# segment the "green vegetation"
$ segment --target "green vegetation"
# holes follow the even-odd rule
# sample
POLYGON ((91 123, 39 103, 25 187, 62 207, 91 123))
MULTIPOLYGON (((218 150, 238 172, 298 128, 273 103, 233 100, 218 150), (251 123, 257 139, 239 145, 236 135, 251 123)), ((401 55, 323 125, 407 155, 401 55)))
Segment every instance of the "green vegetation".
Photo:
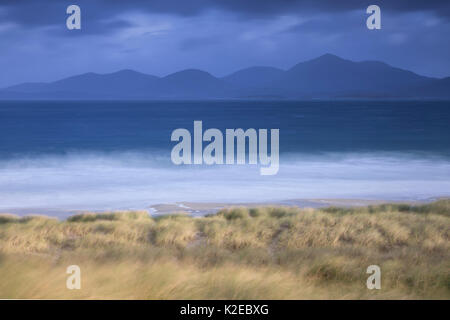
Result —
POLYGON ((165 299, 394 299, 427 298, 450 299, 450 200, 441 200, 430 204, 417 206, 392 204, 355 208, 302 209, 287 207, 265 208, 236 208, 223 210, 214 215, 201 218, 194 218, 181 214, 152 218, 145 212, 121 212, 77 215, 63 221, 41 216, 18 217, 11 215, 0 215, 0 298, 165 299), (366 286, 366 268, 373 264, 381 266, 382 290, 368 290, 366 286), (81 266, 82 290, 66 289, 66 267, 74 264, 81 266))

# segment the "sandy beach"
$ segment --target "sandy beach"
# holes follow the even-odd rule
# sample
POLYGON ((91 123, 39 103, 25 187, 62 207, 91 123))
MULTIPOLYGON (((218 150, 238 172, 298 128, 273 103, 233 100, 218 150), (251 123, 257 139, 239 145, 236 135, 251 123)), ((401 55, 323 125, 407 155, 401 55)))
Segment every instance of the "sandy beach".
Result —
POLYGON ((198 217, 216 213, 221 210, 237 207, 251 208, 270 207, 316 208, 320 208, 333 206, 340 207, 355 207, 373 205, 379 205, 385 203, 425 204, 437 199, 435 198, 420 200, 386 200, 364 199, 295 199, 279 201, 261 202, 230 202, 226 203, 218 202, 185 202, 163 203, 139 207, 120 207, 100 210, 96 209, 58 208, 46 207, 32 208, 12 208, 2 209, 0 213, 7 214, 12 214, 20 216, 35 215, 44 215, 61 219, 65 219, 73 215, 89 212, 98 213, 116 211, 130 211, 134 210, 143 211, 147 211, 152 216, 157 216, 177 213, 198 217))
POLYGON ((300 208, 320 208, 333 206, 340 207, 353 207, 373 205, 378 205, 386 203, 424 204, 433 200, 413 200, 405 201, 399 200, 395 201, 389 200, 352 199, 293 199, 291 200, 287 200, 275 202, 239 203, 210 203, 188 202, 179 202, 171 204, 158 204, 150 206, 150 213, 153 215, 158 215, 174 213, 185 213, 194 216, 202 216, 216 213, 220 210, 236 207, 254 208, 265 207, 276 207, 280 206, 300 208))

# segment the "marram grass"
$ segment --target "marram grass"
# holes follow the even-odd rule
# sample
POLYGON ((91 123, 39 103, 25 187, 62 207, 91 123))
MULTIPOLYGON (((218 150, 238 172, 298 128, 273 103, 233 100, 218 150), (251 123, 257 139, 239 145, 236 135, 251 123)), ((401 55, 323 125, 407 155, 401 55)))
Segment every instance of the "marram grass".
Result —
POLYGON ((76 215, 64 221, 42 216, 19 217, 12 215, 0 215, 0 298, 135 299, 432 299, 450 299, 450 200, 441 200, 430 204, 417 206, 392 204, 355 208, 301 209, 286 207, 245 209, 239 208, 223 210, 216 214, 201 218, 194 218, 181 214, 152 218, 145 212, 120 212, 76 215), (366 270, 369 265, 378 265, 381 269, 381 290, 368 290, 366 286, 366 270), (66 289, 66 267, 77 264, 81 269, 81 290, 66 289))

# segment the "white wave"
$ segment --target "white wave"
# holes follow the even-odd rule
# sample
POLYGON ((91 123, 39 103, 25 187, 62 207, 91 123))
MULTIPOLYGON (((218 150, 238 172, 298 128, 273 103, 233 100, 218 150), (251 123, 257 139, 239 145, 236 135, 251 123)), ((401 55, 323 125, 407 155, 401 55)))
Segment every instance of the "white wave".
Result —
POLYGON ((281 155, 279 173, 274 176, 260 176, 258 166, 250 165, 176 166, 171 164, 166 157, 149 153, 111 153, 107 154, 75 154, 64 156, 46 156, 0 161, 0 211, 11 209, 43 209, 47 208, 69 210, 141 209, 157 203, 194 202, 246 202, 279 201, 289 199, 333 198, 396 199, 418 199, 450 195, 450 161, 446 159, 404 154, 361 154, 287 155, 281 155))

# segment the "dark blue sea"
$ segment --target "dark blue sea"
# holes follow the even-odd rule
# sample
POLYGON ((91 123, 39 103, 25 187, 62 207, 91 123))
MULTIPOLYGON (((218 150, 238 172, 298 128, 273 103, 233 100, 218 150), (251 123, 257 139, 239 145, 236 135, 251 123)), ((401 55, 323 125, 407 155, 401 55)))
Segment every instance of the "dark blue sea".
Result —
POLYGON ((105 101, 81 102, 4 102, 0 103, 0 211, 84 210, 132 209, 145 208, 157 203, 196 202, 254 202, 296 199, 349 198, 358 199, 409 200, 426 199, 450 195, 450 102, 438 101, 234 101, 119 102, 105 101), (174 165, 170 160, 170 152, 175 143, 170 141, 171 132, 178 128, 185 128, 193 132, 193 120, 202 120, 204 129, 215 128, 222 130, 235 128, 280 129, 280 166, 278 174, 271 176, 261 176, 257 165, 174 165))

